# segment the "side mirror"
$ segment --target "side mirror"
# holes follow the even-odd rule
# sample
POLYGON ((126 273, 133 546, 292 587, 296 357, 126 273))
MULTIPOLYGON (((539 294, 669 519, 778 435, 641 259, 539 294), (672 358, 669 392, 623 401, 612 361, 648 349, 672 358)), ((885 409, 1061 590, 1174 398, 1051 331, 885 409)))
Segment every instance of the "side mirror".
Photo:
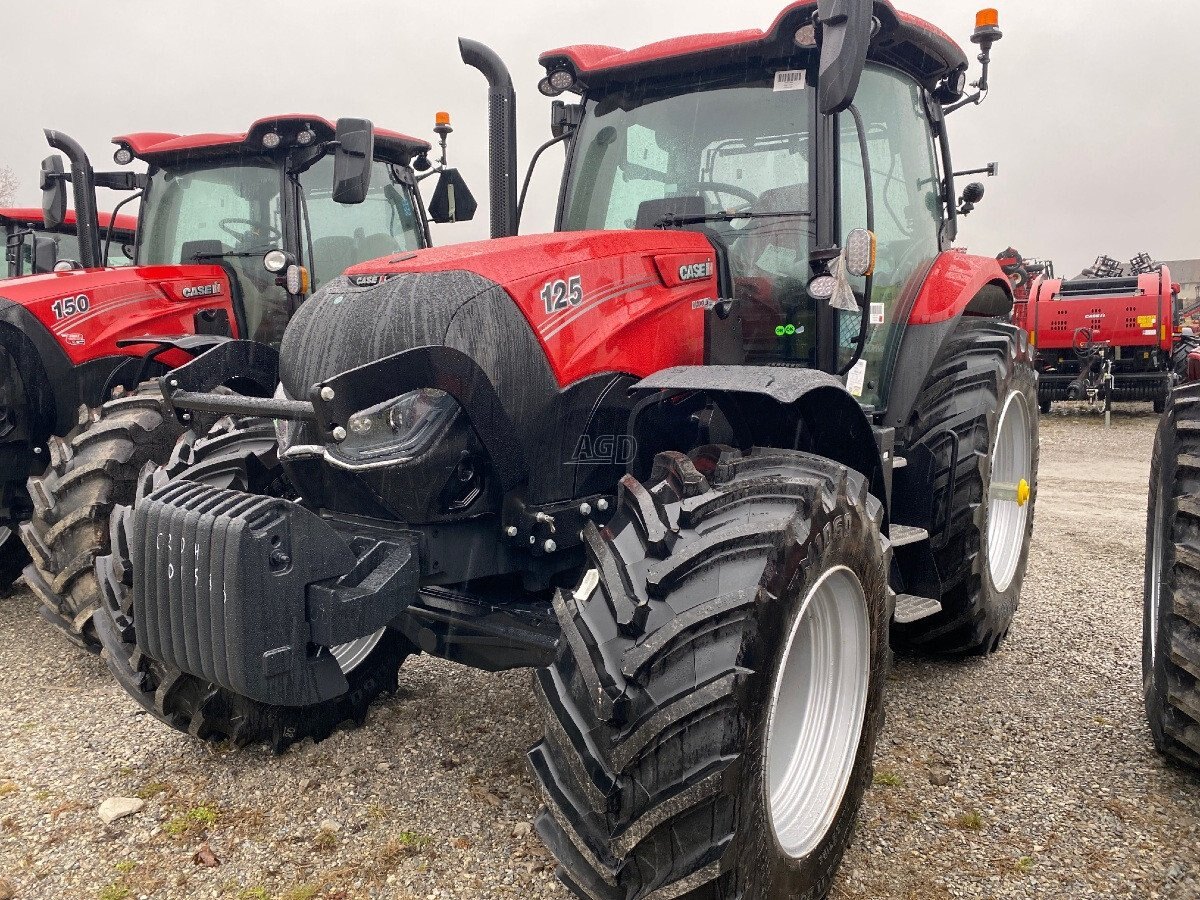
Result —
POLYGON ((42 206, 45 228, 52 229, 60 227, 65 219, 67 204, 67 190, 65 173, 61 156, 53 154, 44 159, 41 164, 40 186, 42 191, 42 206))
POLYGON ((37 274, 53 272, 58 261, 58 245, 52 238, 35 235, 33 239, 33 273, 37 274))
POLYGON ((374 138, 373 124, 367 119, 341 118, 337 122, 332 199, 339 204, 361 204, 366 198, 370 185, 374 138))
POLYGON ((833 115, 845 111, 852 103, 865 67, 868 50, 873 34, 873 0, 820 0, 817 15, 821 35, 818 101, 820 112, 826 115, 833 115))
POLYGON ((428 208, 428 213, 431 220, 439 224, 468 221, 472 219, 477 209, 477 203, 461 174, 454 168, 442 169, 428 208))

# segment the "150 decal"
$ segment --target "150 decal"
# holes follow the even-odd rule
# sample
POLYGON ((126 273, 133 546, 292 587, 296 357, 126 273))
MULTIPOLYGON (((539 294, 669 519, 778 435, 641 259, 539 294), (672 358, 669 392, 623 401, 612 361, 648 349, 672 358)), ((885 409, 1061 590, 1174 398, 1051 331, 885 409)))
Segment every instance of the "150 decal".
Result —
POLYGON ((90 308, 90 300, 86 294, 81 294, 58 299, 50 305, 57 321, 87 312, 90 308))
POLYGON ((581 276, 576 275, 564 280, 560 279, 548 282, 539 293, 544 305, 547 316, 581 304, 584 295, 581 276))

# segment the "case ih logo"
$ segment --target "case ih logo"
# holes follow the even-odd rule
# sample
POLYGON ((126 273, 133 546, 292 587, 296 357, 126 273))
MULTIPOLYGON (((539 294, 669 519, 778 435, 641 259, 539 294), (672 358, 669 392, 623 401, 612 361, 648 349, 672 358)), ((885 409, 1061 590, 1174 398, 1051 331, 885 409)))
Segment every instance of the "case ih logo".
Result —
POLYGON ((215 282, 211 284, 187 287, 182 290, 182 296, 186 299, 214 296, 219 296, 222 292, 222 286, 220 282, 215 282))
POLYGON ((375 286, 388 280, 393 276, 390 274, 366 274, 351 276, 349 280, 356 287, 368 287, 375 286))
POLYGON ((712 265, 711 261, 706 261, 702 263, 685 264, 680 266, 678 274, 681 281, 688 281, 709 278, 712 274, 712 265))

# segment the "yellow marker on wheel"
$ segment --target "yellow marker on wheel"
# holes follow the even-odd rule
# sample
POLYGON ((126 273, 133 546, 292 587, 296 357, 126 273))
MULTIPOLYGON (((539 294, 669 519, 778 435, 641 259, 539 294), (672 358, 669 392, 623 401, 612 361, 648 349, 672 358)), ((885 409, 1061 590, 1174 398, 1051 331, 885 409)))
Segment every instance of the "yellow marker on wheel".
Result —
POLYGON ((993 483, 990 488, 991 499, 1015 501, 1019 507, 1023 507, 1029 502, 1031 495, 1031 487, 1028 481, 1023 478, 1016 484, 993 483))

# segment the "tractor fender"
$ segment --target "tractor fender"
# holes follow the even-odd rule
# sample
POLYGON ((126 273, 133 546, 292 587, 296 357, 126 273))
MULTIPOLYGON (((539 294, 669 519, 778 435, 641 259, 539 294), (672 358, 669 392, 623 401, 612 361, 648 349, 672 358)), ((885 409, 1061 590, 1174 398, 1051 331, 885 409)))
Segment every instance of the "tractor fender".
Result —
MULTIPOLYGON (((710 395, 737 433, 748 435, 747 445, 804 450, 836 461, 867 476, 873 494, 884 500, 887 496, 884 467, 876 433, 861 405, 848 391, 841 379, 818 370, 782 367, 709 365, 666 368, 634 384, 630 391, 646 394, 653 392, 695 392, 710 395)), ((640 403, 632 415, 635 419, 639 413, 640 403)), ((631 431, 640 427, 631 422, 631 431)))
POLYGON ((895 352, 891 356, 891 370, 884 378, 890 387, 882 425, 900 430, 907 425, 918 396, 943 346, 964 316, 999 318, 1011 316, 1015 305, 1012 289, 996 259, 948 251, 937 257, 930 269, 907 314, 898 318, 906 324, 895 352))
POLYGON ((80 398, 78 376, 67 354, 44 325, 22 305, 0 296, 0 344, 13 360, 24 381, 27 401, 38 417, 33 432, 39 436, 39 444, 54 433, 65 434, 75 425, 80 398))

